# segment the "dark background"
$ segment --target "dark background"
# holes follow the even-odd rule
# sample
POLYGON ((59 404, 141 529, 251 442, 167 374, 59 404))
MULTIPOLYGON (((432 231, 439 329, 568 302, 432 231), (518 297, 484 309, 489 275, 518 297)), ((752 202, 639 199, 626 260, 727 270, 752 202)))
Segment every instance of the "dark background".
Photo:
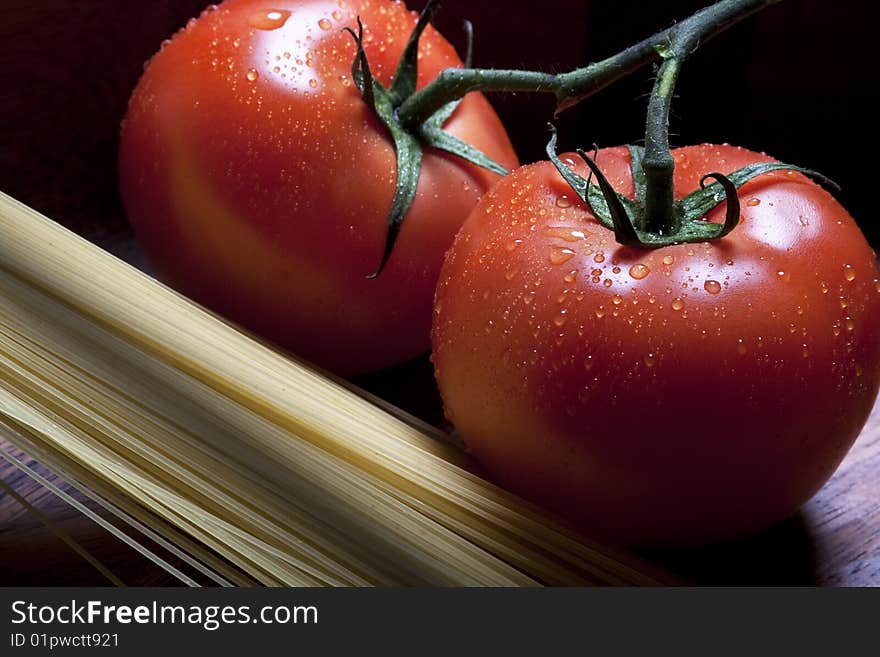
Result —
MULTIPOLYGON (((116 191, 115 164, 119 121, 143 63, 164 39, 208 4, 203 0, 154 0, 147 2, 108 0, 0 0, 0 188, 73 228, 89 234, 119 231, 125 224, 116 191)), ((842 184, 841 200, 859 222, 874 247, 880 244, 880 229, 874 220, 874 172, 867 160, 878 148, 874 120, 880 78, 872 51, 874 22, 872 3, 853 0, 785 0, 711 42, 697 53, 683 73, 673 111, 673 146, 702 142, 728 142, 767 152, 782 160, 819 170, 842 184)), ((570 0, 510 1, 445 0, 435 23, 455 44, 462 44, 461 19, 470 17, 476 28, 476 66, 539 68, 562 72, 611 54, 708 4, 707 1, 570 0)), ((643 136, 643 116, 652 81, 649 70, 620 83, 560 117, 561 148, 638 142, 643 136)), ((551 97, 492 96, 524 163, 542 157, 547 135, 544 126, 553 114, 551 97)))

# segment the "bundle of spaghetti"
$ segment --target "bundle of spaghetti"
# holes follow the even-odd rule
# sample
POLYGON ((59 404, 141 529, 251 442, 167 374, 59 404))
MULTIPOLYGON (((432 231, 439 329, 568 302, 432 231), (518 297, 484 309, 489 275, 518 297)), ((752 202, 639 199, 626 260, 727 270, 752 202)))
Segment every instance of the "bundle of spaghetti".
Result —
POLYGON ((659 576, 639 561, 588 541, 541 514, 538 510, 473 474, 466 454, 439 440, 415 419, 388 412, 350 387, 251 338, 137 270, 7 196, 0 194, 0 420, 25 448, 133 512, 142 507, 145 523, 153 516, 210 549, 260 583, 271 585, 440 585, 657 584, 659 576))

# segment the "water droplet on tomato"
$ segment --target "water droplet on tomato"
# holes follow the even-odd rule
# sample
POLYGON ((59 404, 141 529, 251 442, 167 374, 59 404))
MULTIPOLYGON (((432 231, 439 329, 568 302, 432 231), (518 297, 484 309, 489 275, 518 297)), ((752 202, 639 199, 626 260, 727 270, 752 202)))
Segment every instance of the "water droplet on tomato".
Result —
POLYGON ((559 265, 564 263, 574 257, 575 253, 572 249, 560 247, 555 247, 550 251, 549 260, 553 265, 559 265))
POLYGON ((519 270, 516 268, 515 268, 508 270, 505 274, 505 278, 507 281, 511 281, 515 278, 518 273, 519 270))
POLYGON ((648 353, 644 358, 644 362, 647 367, 650 368, 654 366, 655 362, 655 355, 652 353, 648 353))
POLYGON ((713 280, 706 280, 704 283, 704 289, 710 294, 714 295, 719 294, 722 288, 721 284, 717 281, 713 280))
POLYGON ((601 263, 605 261, 605 257, 603 252, 597 252, 594 256, 593 260, 597 263, 601 263))
MULTIPOLYGON (((563 279, 566 283, 571 283, 575 281, 579 271, 575 269, 566 274, 563 279)), ((878 291, 880 291, 880 284, 878 284, 878 291)))
POLYGON ((247 71, 246 76, 247 80, 254 82, 259 78, 259 74, 257 70, 252 68, 247 71))
POLYGON ((750 198, 746 203, 747 206, 752 207, 758 206, 761 202, 760 199, 756 198, 750 198))
POLYGON ((840 297, 839 300, 839 304, 841 309, 846 309, 848 306, 848 302, 844 297, 840 297))
POLYGON ((678 312, 685 308, 685 302, 680 298, 676 298, 671 304, 672 310, 678 312))
POLYGON ((617 294, 612 297, 612 303, 615 305, 619 305, 621 304, 623 300, 621 296, 617 294))
POLYGON ((508 252, 513 252, 517 247, 523 243, 523 240, 519 239, 513 240, 508 242, 505 246, 505 250, 508 252))
POLYGON ((316 79, 310 79, 308 82, 309 86, 312 88, 316 88, 318 85, 318 83, 316 79))
POLYGON ((593 356, 589 355, 584 359, 583 363, 584 367, 587 371, 591 370, 593 366, 592 357, 593 356))
POLYGON ((639 263, 632 266, 629 270, 629 274, 633 279, 640 280, 644 279, 650 272, 650 268, 643 264, 639 263))
POLYGON ((289 10, 270 9, 256 13, 250 16, 249 22, 253 27, 263 30, 274 30, 283 26, 291 15, 289 10))
POLYGON ((855 327, 855 323, 851 317, 846 317, 845 320, 845 324, 847 331, 853 331, 855 327))
POLYGON ((576 242, 585 239, 585 234, 581 231, 563 227, 550 227, 543 231, 545 235, 562 239, 567 242, 576 242))
POLYGON ((334 10, 331 14, 334 20, 338 21, 342 20, 343 16, 342 12, 338 10, 334 10))
POLYGON ((566 195, 563 194, 557 198, 556 203, 557 207, 562 208, 566 208, 571 207, 572 203, 571 199, 566 195))
POLYGON ((852 282, 856 277, 856 273, 852 266, 853 265, 846 264, 844 267, 844 277, 848 282, 852 282))
POLYGON ((560 328, 566 323, 567 319, 566 315, 566 311, 561 311, 554 319, 554 325, 560 328))
POLYGON ((738 342, 737 350, 740 355, 743 355, 747 352, 747 348, 742 338, 739 338, 737 342, 738 342))
POLYGON ((234 38, 232 42, 233 47, 235 48, 239 48, 240 46, 240 39, 238 38, 234 38))
POLYGON ((822 281, 821 283, 820 281, 820 289, 823 294, 827 294, 829 290, 828 286, 827 286, 826 282, 822 281))
POLYGON ((600 319, 604 317, 606 313, 604 306, 600 305, 595 311, 595 313, 596 317, 600 319))
POLYGON ((611 287, 612 283, 612 280, 610 279, 605 279, 602 284, 605 288, 611 287))
POLYGON ((330 30, 332 26, 331 21, 326 18, 322 18, 318 21, 318 25, 321 30, 326 31, 330 30))

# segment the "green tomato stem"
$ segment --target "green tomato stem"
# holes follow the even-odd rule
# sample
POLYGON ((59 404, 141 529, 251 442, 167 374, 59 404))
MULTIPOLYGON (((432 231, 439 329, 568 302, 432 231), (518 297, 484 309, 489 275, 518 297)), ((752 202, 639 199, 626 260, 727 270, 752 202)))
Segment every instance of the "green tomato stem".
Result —
POLYGON ((683 58, 674 57, 664 61, 658 72, 648 107, 644 153, 642 163, 646 181, 645 200, 645 230, 660 235, 677 233, 680 226, 674 206, 674 188, 673 184, 674 160, 670 151, 668 129, 668 120, 674 88, 683 63, 683 58))
POLYGON ((405 128, 421 125, 444 106, 461 98, 471 91, 487 91, 550 93, 556 95, 558 111, 565 110, 643 66, 660 59, 672 43, 689 44, 692 50, 697 41, 703 42, 764 7, 782 0, 723 0, 698 12, 689 18, 634 45, 613 56, 567 73, 555 74, 518 70, 502 70, 469 68, 447 69, 425 87, 409 96, 398 108, 398 119, 405 128))
POLYGON ((676 83, 685 59, 701 44, 727 27, 766 7, 782 0, 725 0, 705 9, 667 31, 665 38, 656 44, 656 51, 663 61, 658 71, 647 112, 645 145, 642 166, 646 179, 645 218, 645 231, 661 236, 677 234, 681 228, 681 213, 676 211, 673 186, 674 164, 669 145, 669 113, 676 83))

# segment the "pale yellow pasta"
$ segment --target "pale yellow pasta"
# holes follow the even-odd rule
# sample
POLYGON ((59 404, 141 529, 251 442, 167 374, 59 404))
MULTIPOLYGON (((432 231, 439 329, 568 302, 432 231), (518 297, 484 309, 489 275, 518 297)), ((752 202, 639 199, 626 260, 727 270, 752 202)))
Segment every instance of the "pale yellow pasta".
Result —
POLYGON ((236 584, 252 580, 269 585, 436 585, 655 584, 660 580, 642 563, 581 539, 515 497, 474 475, 464 454, 413 419, 384 409, 348 386, 258 342, 145 275, 10 198, 0 194, 0 420, 10 438, 139 517, 212 549, 245 575, 223 571, 236 584))

